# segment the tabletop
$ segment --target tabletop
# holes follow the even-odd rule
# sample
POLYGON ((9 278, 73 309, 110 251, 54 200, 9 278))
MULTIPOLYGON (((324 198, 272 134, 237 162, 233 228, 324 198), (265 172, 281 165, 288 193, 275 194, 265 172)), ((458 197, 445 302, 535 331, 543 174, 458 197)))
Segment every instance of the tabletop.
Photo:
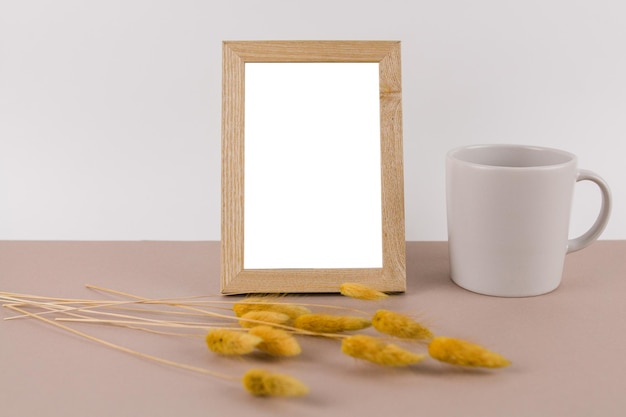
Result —
MULTIPOLYGON (((626 241, 598 241, 585 250, 567 255, 562 285, 552 293, 529 298, 500 298, 475 294, 458 287, 449 278, 447 242, 407 242, 407 291, 378 301, 361 301, 334 294, 287 295, 284 299, 296 303, 359 309, 367 312, 385 308, 418 318, 436 334, 467 339, 502 354, 513 363, 509 367, 491 370, 471 370, 428 360, 406 368, 385 368, 343 355, 336 339, 300 336, 302 355, 279 359, 261 355, 231 358, 218 356, 207 349, 202 335, 182 337, 99 323, 64 323, 81 332, 149 355, 229 375, 242 375, 247 369, 259 367, 296 377, 311 388, 308 396, 295 398, 266 398, 249 395, 238 382, 164 364, 114 349, 31 317, 0 321, 0 416, 30 417, 37 416, 186 416, 334 416, 426 415, 431 416, 626 416, 626 361, 624 357, 626 342, 626 241)), ((150 299, 204 296, 229 304, 242 300, 242 296, 219 296, 219 242, 124 242, 0 241, 0 291, 49 297, 110 301, 124 300, 120 292, 150 299), (119 293, 87 288, 86 284, 113 290, 119 293)), ((0 318, 10 318, 18 313, 2 308, 0 318)), ((425 350, 419 343, 411 349, 425 350)))

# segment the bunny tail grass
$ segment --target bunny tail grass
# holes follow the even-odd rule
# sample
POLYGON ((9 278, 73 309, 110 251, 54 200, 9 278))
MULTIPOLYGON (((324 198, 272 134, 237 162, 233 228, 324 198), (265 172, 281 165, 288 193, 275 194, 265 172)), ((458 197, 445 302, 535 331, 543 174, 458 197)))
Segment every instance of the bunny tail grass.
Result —
POLYGON ((366 300, 379 300, 388 297, 385 293, 379 291, 364 285, 356 283, 345 283, 340 286, 340 293, 344 296, 357 299, 366 300))
POLYGON ((447 337, 435 337, 430 343, 428 349, 430 356, 440 361, 455 365, 476 367, 499 368, 508 366, 512 363, 500 354, 491 351, 479 345, 459 339, 447 337))
POLYGON ((295 319, 293 325, 295 328, 313 332, 324 333, 337 333, 347 331, 361 330, 371 326, 371 321, 368 319, 360 317, 346 316, 339 316, 323 314, 306 314, 295 319))
POLYGON ((260 350, 274 356, 283 356, 287 357, 299 355, 301 352, 301 348, 297 340, 289 333, 283 330, 268 326, 263 325, 254 327, 249 330, 249 334, 257 337, 263 340, 256 347, 260 350))
POLYGON ((252 311, 269 311, 281 313, 286 315, 293 319, 303 314, 307 314, 311 313, 311 310, 303 306, 285 303, 277 303, 268 298, 260 297, 252 297, 233 305, 233 310, 238 317, 240 317, 252 311))
POLYGON ((298 380, 288 375, 273 373, 260 369, 251 369, 245 373, 242 379, 243 385, 248 392, 257 396, 281 396, 292 397, 305 395, 309 392, 309 388, 304 384, 298 380))
POLYGON ((400 338, 422 340, 429 340, 434 337, 433 333, 427 328, 421 324, 402 314, 387 310, 377 310, 372 319, 372 324, 374 328, 380 332, 400 338))
POLYGON ((393 344, 388 344, 374 337, 365 335, 356 335, 345 338, 342 342, 342 352, 357 359, 362 359, 374 363, 385 366, 399 367, 406 366, 420 362, 425 358, 425 355, 416 354, 403 349, 393 344))
POLYGON ((208 348, 213 352, 224 355, 245 355, 251 353, 263 341, 260 337, 238 331, 226 329, 213 329, 208 332, 205 339, 208 348))

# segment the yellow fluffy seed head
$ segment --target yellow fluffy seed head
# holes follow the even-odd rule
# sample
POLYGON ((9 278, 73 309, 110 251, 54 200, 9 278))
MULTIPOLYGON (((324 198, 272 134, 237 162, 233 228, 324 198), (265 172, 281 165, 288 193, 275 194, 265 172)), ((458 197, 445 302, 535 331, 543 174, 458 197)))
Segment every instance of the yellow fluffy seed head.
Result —
POLYGON ((364 285, 356 283, 345 283, 340 286, 340 293, 345 296, 358 299, 365 300, 377 300, 382 299, 387 297, 387 294, 384 293, 364 285))
POLYGON ((352 331, 364 329, 371 325, 371 321, 362 317, 342 316, 338 316, 322 314, 307 314, 298 317, 294 320, 293 327, 304 330, 321 333, 337 333, 345 331, 352 331))
POLYGON ((258 337, 262 340, 256 347, 260 350, 269 354, 277 356, 295 356, 301 354, 301 347, 295 338, 289 333, 283 330, 264 325, 251 328, 248 332, 252 335, 258 337))
POLYGON ((357 359, 361 359, 384 366, 390 366, 397 367, 406 366, 420 362, 425 358, 425 355, 421 355, 410 352, 393 344, 388 344, 374 337, 363 335, 356 335, 345 338, 342 342, 342 352, 357 359))
POLYGON ((272 299, 264 298, 249 298, 239 303, 235 303, 233 306, 233 310, 238 317, 240 317, 252 311, 268 311, 280 313, 287 315, 290 319, 294 319, 303 314, 308 314, 312 312, 306 307, 292 304, 272 302, 272 299))
POLYGON ((208 347, 211 351, 224 355, 243 355, 251 353, 259 344, 263 342, 262 338, 248 333, 224 329, 215 329, 208 332, 205 339, 208 347))
POLYGON ((430 356, 440 361, 456 365, 478 367, 497 368, 509 366, 511 362, 501 355, 491 351, 479 345, 459 339, 447 337, 435 337, 430 343, 428 349, 430 356))
POLYGON ((372 319, 372 324, 375 329, 382 333, 405 339, 430 340, 434 337, 433 333, 426 327, 407 316, 388 310, 377 310, 372 319))
POLYGON ((242 319, 248 319, 257 321, 262 323, 252 322, 254 321, 240 320, 239 323, 243 328, 249 328, 261 325, 277 324, 284 325, 288 323, 292 319, 287 315, 282 313, 271 311, 251 311, 246 313, 241 316, 242 319))
POLYGON ((253 369, 246 372, 242 379, 242 383, 247 391, 254 395, 261 396, 287 396, 289 397, 306 395, 309 391, 308 387, 298 380, 288 375, 272 373, 261 369, 253 369))

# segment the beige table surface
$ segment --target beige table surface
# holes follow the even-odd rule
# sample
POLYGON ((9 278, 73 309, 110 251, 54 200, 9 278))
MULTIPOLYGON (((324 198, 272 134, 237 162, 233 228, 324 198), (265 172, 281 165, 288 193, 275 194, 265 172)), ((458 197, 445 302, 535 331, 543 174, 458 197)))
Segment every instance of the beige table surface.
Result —
MULTIPOLYGON (((540 297, 509 299, 478 295, 459 288, 449 280, 446 242, 411 242, 407 243, 408 291, 372 305, 335 295, 298 296, 295 301, 342 305, 369 309, 386 308, 420 316, 437 334, 467 338, 506 355, 514 363, 510 368, 494 371, 465 371, 430 360, 409 369, 385 369, 341 355, 337 341, 309 338, 301 339, 303 354, 296 358, 278 361, 259 357, 231 359, 219 358, 207 350, 201 338, 179 338, 102 325, 81 325, 80 329, 111 341, 166 358, 237 375, 256 365, 295 376, 309 384, 312 393, 303 399, 272 399, 251 397, 238 384, 148 361, 95 343, 32 319, 0 321, 0 417, 62 416, 181 416, 423 416, 625 416, 626 408, 626 241, 599 241, 587 249, 567 256, 563 284, 554 292, 540 297)), ((219 292, 219 242, 20 242, 0 241, 0 290, 60 297, 108 299, 112 296, 84 288, 88 283, 153 298, 210 294, 219 292)), ((12 311, 1 309, 0 318, 12 316, 12 311)))

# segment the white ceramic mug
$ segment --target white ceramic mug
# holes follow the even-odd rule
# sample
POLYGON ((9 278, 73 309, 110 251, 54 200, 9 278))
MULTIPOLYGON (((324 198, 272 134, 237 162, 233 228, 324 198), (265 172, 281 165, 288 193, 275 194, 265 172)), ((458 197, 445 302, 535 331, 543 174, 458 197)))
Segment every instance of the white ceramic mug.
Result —
POLYGON ((447 211, 451 274, 452 280, 461 287, 482 294, 509 297, 533 296, 550 292, 559 286, 566 254, 582 249, 597 239, 608 222, 611 206, 611 195, 607 183, 595 173, 577 168, 576 155, 561 150, 523 145, 473 145, 452 150, 447 154, 446 169, 447 211), (588 179, 598 185, 602 194, 602 206, 598 218, 588 231, 576 239, 568 239, 570 215, 575 182, 588 179))

